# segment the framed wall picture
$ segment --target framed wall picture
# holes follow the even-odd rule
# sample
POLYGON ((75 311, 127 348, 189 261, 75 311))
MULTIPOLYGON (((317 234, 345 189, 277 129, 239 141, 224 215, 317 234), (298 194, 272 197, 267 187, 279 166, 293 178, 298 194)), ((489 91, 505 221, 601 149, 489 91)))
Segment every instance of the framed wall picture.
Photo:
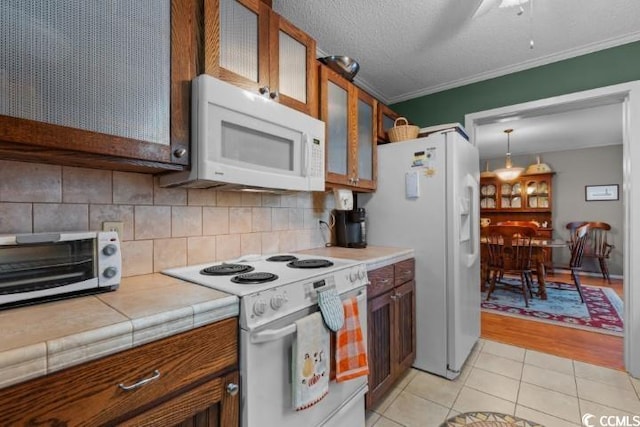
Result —
POLYGON ((585 201, 612 201, 619 200, 619 184, 612 184, 610 185, 589 185, 585 186, 585 201))

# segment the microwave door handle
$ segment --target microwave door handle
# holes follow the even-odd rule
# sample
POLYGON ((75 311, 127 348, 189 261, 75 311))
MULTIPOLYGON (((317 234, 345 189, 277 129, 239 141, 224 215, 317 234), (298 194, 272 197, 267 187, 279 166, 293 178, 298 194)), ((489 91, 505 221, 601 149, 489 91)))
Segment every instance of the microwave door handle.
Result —
POLYGON ((304 155, 304 161, 302 175, 306 177, 309 176, 310 158, 310 150, 309 135, 305 133, 302 136, 303 147, 304 155))

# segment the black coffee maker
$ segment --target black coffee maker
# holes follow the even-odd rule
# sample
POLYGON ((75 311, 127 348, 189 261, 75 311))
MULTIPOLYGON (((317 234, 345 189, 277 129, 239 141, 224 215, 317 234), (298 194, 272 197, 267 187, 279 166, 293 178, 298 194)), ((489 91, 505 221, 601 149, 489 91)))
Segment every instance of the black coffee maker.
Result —
POLYGON ((366 214, 364 208, 355 208, 352 210, 334 210, 335 224, 336 245, 349 248, 366 248, 366 214))

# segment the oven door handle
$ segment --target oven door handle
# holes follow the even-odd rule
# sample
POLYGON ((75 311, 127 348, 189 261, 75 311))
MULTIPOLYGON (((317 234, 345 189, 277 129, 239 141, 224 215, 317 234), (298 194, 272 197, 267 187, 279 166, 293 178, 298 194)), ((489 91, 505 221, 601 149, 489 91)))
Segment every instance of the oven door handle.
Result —
MULTIPOLYGON (((266 329, 262 331, 251 334, 250 339, 251 343, 261 343, 273 341, 294 333, 298 330, 295 323, 293 323, 279 329, 266 329)), ((367 291, 363 290, 358 293, 357 298, 358 304, 362 300, 366 299, 366 292, 367 291)))
POLYGON ((295 323, 294 323, 279 329, 268 329, 255 333, 251 335, 251 343, 262 343, 276 340, 296 332, 297 328, 295 323))

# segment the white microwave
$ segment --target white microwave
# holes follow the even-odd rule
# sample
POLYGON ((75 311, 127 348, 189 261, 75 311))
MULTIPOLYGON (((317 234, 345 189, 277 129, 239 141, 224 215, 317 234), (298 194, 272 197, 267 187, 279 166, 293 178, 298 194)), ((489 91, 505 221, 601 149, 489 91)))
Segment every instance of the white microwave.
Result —
POLYGON ((260 189, 284 191, 324 191, 325 127, 324 122, 276 102, 259 94, 247 91, 208 75, 201 75, 192 80, 191 170, 167 174, 160 177, 160 185, 165 187, 212 188, 237 190, 248 189, 260 189))

